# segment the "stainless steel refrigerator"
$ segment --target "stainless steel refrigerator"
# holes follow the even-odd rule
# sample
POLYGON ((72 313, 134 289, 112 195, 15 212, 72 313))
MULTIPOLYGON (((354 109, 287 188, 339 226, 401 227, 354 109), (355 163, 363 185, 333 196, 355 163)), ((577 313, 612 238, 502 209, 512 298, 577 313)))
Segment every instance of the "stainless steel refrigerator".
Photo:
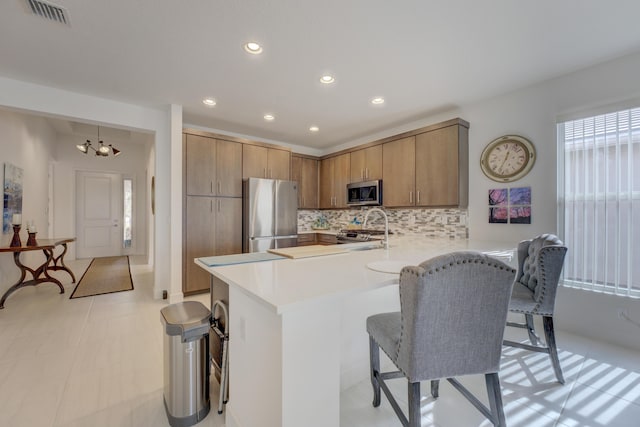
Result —
POLYGON ((297 242, 297 182, 291 181, 255 178, 249 178, 243 182, 243 252, 260 252, 269 249, 282 248, 296 246, 297 242))

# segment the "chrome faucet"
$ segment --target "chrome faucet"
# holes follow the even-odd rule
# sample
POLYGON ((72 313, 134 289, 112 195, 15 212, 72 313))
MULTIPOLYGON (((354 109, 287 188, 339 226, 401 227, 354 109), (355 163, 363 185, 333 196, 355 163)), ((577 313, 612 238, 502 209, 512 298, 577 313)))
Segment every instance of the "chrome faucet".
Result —
POLYGON ((368 216, 373 212, 379 212, 384 217, 385 221, 385 237, 383 242, 382 242, 384 249, 389 249, 389 232, 388 219, 387 215, 382 209, 373 207, 375 208, 368 209, 364 217, 363 223, 362 227, 365 228, 367 223, 368 216))

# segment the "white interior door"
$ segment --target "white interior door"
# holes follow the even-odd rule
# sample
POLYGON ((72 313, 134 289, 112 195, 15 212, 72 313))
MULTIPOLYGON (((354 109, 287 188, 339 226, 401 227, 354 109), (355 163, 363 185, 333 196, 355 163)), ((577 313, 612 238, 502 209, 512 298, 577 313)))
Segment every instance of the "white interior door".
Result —
POLYGON ((76 175, 76 208, 77 258, 84 258, 114 256, 122 255, 123 247, 122 219, 123 215, 123 192, 122 175, 110 173, 78 171, 76 175))

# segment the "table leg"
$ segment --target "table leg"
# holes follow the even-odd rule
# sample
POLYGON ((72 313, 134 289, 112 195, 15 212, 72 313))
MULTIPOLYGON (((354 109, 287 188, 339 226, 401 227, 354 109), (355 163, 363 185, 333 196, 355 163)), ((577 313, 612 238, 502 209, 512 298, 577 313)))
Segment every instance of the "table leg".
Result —
POLYGON ((4 309, 4 304, 6 300, 11 294, 17 290, 27 286, 35 286, 41 283, 48 282, 55 283, 60 289, 60 294, 64 293, 64 288, 60 281, 50 276, 47 271, 47 267, 53 257, 53 250, 43 250, 46 257, 45 262, 35 270, 23 265, 20 261, 20 252, 14 252, 13 255, 15 264, 17 265, 21 272, 21 276, 19 280, 5 292, 0 300, 0 309, 4 309), (31 275, 33 279, 26 281, 24 280, 28 271, 31 275), (45 277, 40 278, 41 274, 45 277))
POLYGON ((60 270, 67 272, 72 278, 72 283, 76 283, 76 279, 74 273, 65 265, 64 260, 64 256, 67 252, 68 248, 67 247, 67 243, 62 243, 63 250, 61 254, 52 258, 52 263, 48 267, 49 270, 57 271, 60 270), (61 263, 58 266, 58 260, 61 263))

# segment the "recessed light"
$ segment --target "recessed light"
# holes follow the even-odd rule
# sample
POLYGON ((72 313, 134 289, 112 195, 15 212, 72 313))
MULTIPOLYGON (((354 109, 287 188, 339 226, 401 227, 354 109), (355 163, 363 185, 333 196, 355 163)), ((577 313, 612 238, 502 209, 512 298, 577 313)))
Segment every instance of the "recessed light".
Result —
POLYGON ((264 120, 268 121, 272 121, 276 118, 273 115, 269 114, 265 114, 264 116, 264 120))
POLYGON ((330 84, 334 82, 335 80, 334 76, 333 76, 329 74, 325 74, 320 78, 320 82, 326 84, 330 84))
POLYGON ((371 103, 375 105, 380 105, 384 103, 385 101, 383 97, 375 97, 371 99, 371 103))
POLYGON ((243 47, 245 51, 251 54, 258 55, 256 54, 260 54, 264 51, 261 45, 255 42, 249 42, 245 44, 244 43, 243 47))
POLYGON ((317 132, 319 131, 319 127, 317 126, 312 126, 308 129, 312 132, 317 132))
POLYGON ((217 103, 215 99, 211 98, 206 98, 202 101, 206 106, 210 107, 214 107, 217 103))

